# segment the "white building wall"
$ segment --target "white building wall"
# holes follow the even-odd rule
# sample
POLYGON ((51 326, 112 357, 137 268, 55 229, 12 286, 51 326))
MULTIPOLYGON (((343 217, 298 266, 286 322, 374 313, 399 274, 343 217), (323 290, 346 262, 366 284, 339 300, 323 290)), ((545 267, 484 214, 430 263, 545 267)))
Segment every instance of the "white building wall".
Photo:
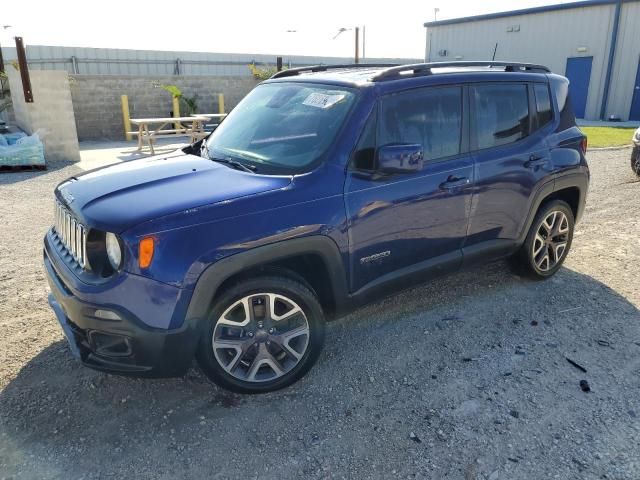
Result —
POLYGON ((620 21, 616 53, 614 59, 614 65, 609 97, 606 111, 606 115, 616 115, 626 120, 629 116, 640 55, 640 2, 623 3, 620 21))
MULTIPOLYGON (((426 57, 428 61, 479 60, 491 60, 496 43, 498 43, 495 59, 545 64, 554 72, 564 75, 568 57, 593 56, 593 62, 585 115, 586 119, 598 119, 600 111, 615 10, 615 5, 611 4, 553 11, 427 27, 426 57), (447 50, 447 56, 438 55, 441 50, 447 50)), ((640 6, 635 2, 624 7, 640 6)))

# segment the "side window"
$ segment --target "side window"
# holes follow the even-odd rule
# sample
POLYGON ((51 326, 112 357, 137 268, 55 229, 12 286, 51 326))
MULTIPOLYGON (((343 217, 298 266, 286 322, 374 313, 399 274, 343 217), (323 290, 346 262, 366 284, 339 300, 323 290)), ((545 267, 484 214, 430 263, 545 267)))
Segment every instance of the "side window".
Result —
POLYGON ((522 84, 493 84, 485 85, 470 86, 473 121, 471 125, 475 125, 475 148, 484 149, 513 143, 529 135, 529 115, 527 85, 522 84))
POLYGON ((553 117, 553 112, 551 104, 549 89, 546 84, 535 83, 534 87, 537 115, 537 125, 539 129, 551 121, 553 117))
POLYGON ((381 105, 378 133, 378 146, 393 144, 420 144, 423 148, 425 161, 435 160, 460 153, 462 114, 462 89, 458 87, 433 87, 413 90, 396 94, 383 98, 381 105))
POLYGON ((377 106, 376 106, 370 116, 366 123, 353 155, 352 163, 352 167, 357 170, 365 170, 370 171, 375 169, 375 154, 376 140, 377 106))

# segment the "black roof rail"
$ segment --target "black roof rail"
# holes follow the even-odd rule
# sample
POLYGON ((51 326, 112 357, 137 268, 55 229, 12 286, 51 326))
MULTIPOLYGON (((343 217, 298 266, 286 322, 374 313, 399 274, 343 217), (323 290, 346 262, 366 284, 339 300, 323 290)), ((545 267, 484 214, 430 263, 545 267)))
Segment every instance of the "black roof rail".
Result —
POLYGON ((388 68, 381 72, 371 77, 371 81, 382 81, 396 79, 406 72, 410 72, 414 76, 428 75, 432 74, 432 69, 437 68, 477 67, 498 67, 503 68, 505 72, 527 72, 550 73, 550 69, 546 66, 528 63, 495 61, 453 61, 451 62, 437 62, 416 64, 404 65, 388 68))
POLYGON ((392 67, 398 67, 398 64, 386 64, 372 63, 368 64, 364 63, 359 63, 357 64, 324 65, 319 65, 299 67, 280 71, 274 74, 270 79, 280 78, 298 75, 301 73, 310 72, 321 72, 329 70, 338 69, 361 68, 369 68, 392 67))

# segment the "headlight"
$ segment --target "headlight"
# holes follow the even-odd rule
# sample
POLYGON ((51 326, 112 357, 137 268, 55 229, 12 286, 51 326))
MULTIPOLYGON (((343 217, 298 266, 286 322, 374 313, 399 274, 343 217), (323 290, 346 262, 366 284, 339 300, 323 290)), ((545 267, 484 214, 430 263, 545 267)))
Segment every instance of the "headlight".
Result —
POLYGON ((119 239, 115 234, 111 233, 106 233, 105 242, 106 246, 106 250, 109 261, 111 265, 114 270, 119 270, 122 262, 122 250, 119 239))

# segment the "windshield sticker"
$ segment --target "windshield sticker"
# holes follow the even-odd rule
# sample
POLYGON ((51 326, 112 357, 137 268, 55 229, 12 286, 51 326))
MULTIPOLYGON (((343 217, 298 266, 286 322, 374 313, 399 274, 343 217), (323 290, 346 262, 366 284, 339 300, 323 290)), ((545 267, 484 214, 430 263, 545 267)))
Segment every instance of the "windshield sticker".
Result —
POLYGON ((345 94, 338 94, 330 95, 322 93, 315 92, 310 94, 302 103, 308 106, 312 106, 318 108, 327 109, 331 107, 345 98, 345 94))

